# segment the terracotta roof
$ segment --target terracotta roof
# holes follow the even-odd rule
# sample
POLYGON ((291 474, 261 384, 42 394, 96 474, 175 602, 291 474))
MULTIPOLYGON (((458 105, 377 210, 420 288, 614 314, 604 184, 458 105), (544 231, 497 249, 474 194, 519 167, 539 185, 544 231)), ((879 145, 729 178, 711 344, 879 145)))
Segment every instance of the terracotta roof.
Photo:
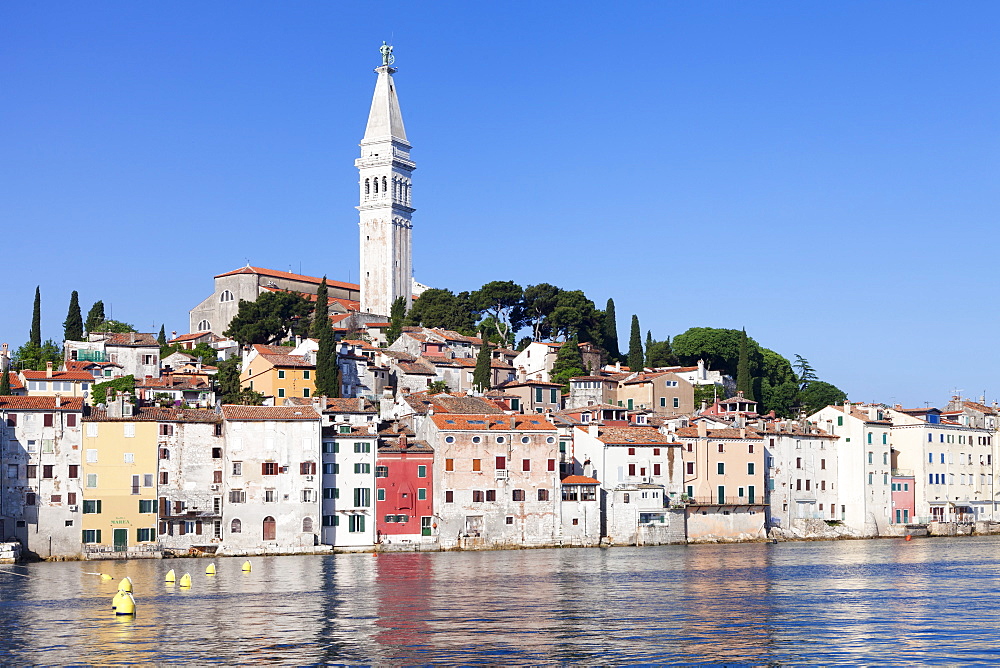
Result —
POLYGON ((315 365, 310 361, 308 357, 300 355, 278 354, 262 354, 261 357, 276 367, 294 367, 313 368, 315 365))
POLYGON ((302 406, 259 406, 225 405, 221 407, 223 416, 226 420, 245 421, 255 421, 259 420, 272 421, 307 420, 320 420, 320 415, 310 407, 302 406))
POLYGON ((0 410, 12 411, 27 410, 50 410, 83 411, 83 398, 60 397, 60 403, 57 409, 55 396, 0 396, 0 410))
POLYGON ((154 347, 159 348, 159 344, 154 334, 149 333, 125 332, 123 333, 111 333, 109 337, 104 340, 105 346, 132 347, 154 347))
POLYGON ((649 373, 641 372, 636 376, 624 382, 625 385, 639 384, 651 381, 672 372, 653 372, 649 373))
POLYGON ((634 427, 599 427, 597 438, 604 443, 610 445, 637 445, 651 444, 664 445, 676 442, 654 428, 645 426, 638 426, 634 427))
POLYGON ((400 370, 407 374, 416 375, 425 375, 432 376, 437 375, 435 371, 420 363, 415 363, 399 361, 395 364, 400 370))
POLYGON ((407 438, 406 447, 402 448, 399 442, 399 438, 390 436, 380 440, 378 447, 378 454, 397 453, 404 452, 418 454, 433 454, 434 450, 427 442, 420 440, 414 440, 407 438))
POLYGON ((964 407, 986 414, 991 415, 997 414, 997 409, 985 405, 977 402, 967 401, 963 401, 962 403, 964 407))
MULTIPOLYGON (((303 282, 319 284, 323 279, 309 276, 287 272, 256 267, 247 266, 242 268, 215 276, 217 278, 233 275, 242 274, 254 274, 303 282)), ((358 291, 360 290, 360 286, 356 284, 337 281, 327 279, 328 286, 333 286, 358 291)))
POLYGON ((332 413, 378 413, 378 406, 370 400, 354 398, 327 398, 327 404, 323 412, 332 413))
POLYGON ((598 480, 590 477, 579 475, 571 475, 561 479, 561 484, 565 485, 570 484, 578 484, 595 485, 600 484, 598 480))
POLYGON ((129 417, 108 417, 106 409, 93 408, 89 416, 84 416, 84 421, 89 422, 176 422, 199 423, 216 423, 221 422, 221 417, 213 410, 147 407, 133 408, 133 415, 129 417))
POLYGON ((364 327, 369 328, 386 328, 391 327, 391 322, 370 322, 364 324, 364 327))
POLYGON ((21 381, 19 376, 16 372, 12 371, 7 371, 10 384, 11 390, 21 390, 25 389, 21 381))
POLYGON ((172 339, 168 340, 168 344, 172 344, 182 342, 199 339, 200 338, 206 338, 213 342, 225 340, 223 338, 218 336, 211 332, 208 331, 204 332, 197 332, 181 335, 172 339))
POLYGON ((584 376, 579 376, 570 378, 570 381, 579 380, 606 381, 614 382, 617 380, 610 376, 586 375, 584 376))
POLYGON ((135 387, 145 389, 205 390, 211 388, 211 385, 197 376, 193 377, 182 375, 172 375, 158 378, 149 377, 136 380, 135 387))
POLYGON ((419 414, 426 414, 429 408, 433 408, 435 412, 442 413, 467 414, 500 414, 504 411, 491 401, 478 397, 468 396, 463 393, 455 393, 431 395, 425 392, 421 392, 403 396, 404 401, 408 404, 419 414))
POLYGON ((379 353, 392 359, 409 362, 414 362, 418 358, 408 353, 382 349, 379 353))
POLYGON ((434 414, 431 418, 437 427, 442 430, 507 431, 555 431, 555 426, 539 415, 514 415, 476 414, 434 414))
POLYGON ((62 372, 58 371, 53 371, 50 379, 45 371, 31 371, 27 370, 22 372, 27 380, 50 380, 71 381, 75 380, 80 381, 93 381, 95 377, 92 373, 80 370, 66 371, 62 372))
POLYGON ((377 346, 374 346, 368 342, 360 340, 345 339, 340 342, 345 343, 351 345, 363 348, 369 350, 378 350, 377 346))
MULTIPOLYGON (((477 364, 477 358, 454 358, 452 361, 463 367, 475 367, 477 364)), ((491 368, 494 368, 510 370, 514 368, 513 366, 506 362, 501 360, 491 359, 491 368)))
MULTIPOLYGON (((746 428, 746 436, 741 436, 739 428, 724 428, 720 429, 707 429, 707 437, 717 439, 744 439, 763 440, 762 436, 752 429, 746 428)), ((696 438, 699 436, 697 427, 685 427, 676 430, 676 436, 684 438, 696 438)))
POLYGON ((537 380, 527 380, 525 381, 513 382, 500 385, 501 388, 524 387, 542 386, 555 387, 559 388, 563 387, 561 384, 548 382, 537 380))
MULTIPOLYGON (((871 419, 866 411, 859 410, 856 405, 852 404, 850 416, 868 423, 883 424, 891 424, 891 420, 887 419, 877 420, 879 419, 871 419)), ((831 408, 844 412, 844 408, 843 405, 830 405, 831 408)))

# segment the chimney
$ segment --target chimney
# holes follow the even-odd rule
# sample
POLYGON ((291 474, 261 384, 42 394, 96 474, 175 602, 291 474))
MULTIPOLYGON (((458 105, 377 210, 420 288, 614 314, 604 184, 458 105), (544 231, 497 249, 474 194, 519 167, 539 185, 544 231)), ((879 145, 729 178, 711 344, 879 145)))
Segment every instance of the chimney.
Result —
POLYGON ((705 420, 699 420, 697 424, 698 436, 700 438, 707 438, 708 434, 707 424, 705 420))
POLYGON ((740 438, 745 440, 747 431, 745 426, 740 426, 739 428, 740 438))
POLYGON ((621 362, 619 359, 615 364, 615 368, 616 372, 621 372, 621 362))
POLYGON ((509 421, 511 430, 515 430, 517 428, 516 425, 516 417, 515 415, 511 415, 509 421))
POLYGON ((868 412, 868 414, 869 420, 873 420, 877 419, 877 408, 874 406, 870 406, 868 412))
POLYGON ((60 393, 56 393, 54 396, 55 400, 55 407, 59 409, 62 405, 62 398, 60 393))
POLYGON ((400 450, 405 450, 407 447, 407 436, 405 432, 401 432, 399 436, 399 446, 400 450))
POLYGON ((697 374, 698 379, 703 380, 707 380, 707 374, 705 366, 705 363, 703 359, 699 359, 697 365, 698 369, 697 374))
POLYGON ((593 477, 593 466, 589 458, 584 461, 583 467, 583 475, 587 477, 593 477))
POLYGON ((135 332, 133 331, 134 332, 130 332, 130 342, 133 346, 135 343, 135 332))
POLYGON ((599 436, 599 427, 596 423, 590 422, 587 428, 589 436, 596 438, 599 436))
POLYGON ((51 361, 47 362, 46 363, 46 378, 52 378, 53 370, 53 364, 51 361))
POLYGON ((524 366, 519 366, 517 370, 517 381, 521 383, 525 382, 527 377, 526 372, 524 366))

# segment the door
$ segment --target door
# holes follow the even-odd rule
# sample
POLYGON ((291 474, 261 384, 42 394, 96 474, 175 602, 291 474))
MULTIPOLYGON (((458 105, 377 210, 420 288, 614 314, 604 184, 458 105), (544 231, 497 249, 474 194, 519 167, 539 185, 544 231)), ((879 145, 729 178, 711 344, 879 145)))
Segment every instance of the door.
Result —
POLYGON ((718 504, 725 504, 725 487, 720 485, 717 490, 718 498, 718 504))
POLYGON ((126 552, 128 543, 128 529, 123 529, 116 528, 113 530, 114 552, 126 552))
POLYGON ((269 515, 263 521, 263 540, 268 541, 274 541, 276 538, 276 526, 275 519, 269 515))
POLYGON ((421 518, 421 536, 432 536, 431 529, 432 531, 431 522, 432 518, 428 516, 421 518))
POLYGON ((749 504, 755 504, 755 486, 748 486, 748 500, 749 504))

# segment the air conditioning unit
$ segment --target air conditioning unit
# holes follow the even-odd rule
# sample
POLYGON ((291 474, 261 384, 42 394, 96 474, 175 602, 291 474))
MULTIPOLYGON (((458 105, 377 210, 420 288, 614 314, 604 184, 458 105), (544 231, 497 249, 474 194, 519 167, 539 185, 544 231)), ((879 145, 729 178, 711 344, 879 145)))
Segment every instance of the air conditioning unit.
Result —
POLYGON ((304 479, 308 482, 310 482, 314 481, 314 476, 312 475, 307 475, 304 479))
POLYGON ((76 505, 70 505, 69 504, 68 509, 70 512, 77 512, 78 510, 78 506, 76 505))
POLYGON ((218 484, 212 484, 210 487, 211 491, 217 491, 220 489, 220 485, 218 484))

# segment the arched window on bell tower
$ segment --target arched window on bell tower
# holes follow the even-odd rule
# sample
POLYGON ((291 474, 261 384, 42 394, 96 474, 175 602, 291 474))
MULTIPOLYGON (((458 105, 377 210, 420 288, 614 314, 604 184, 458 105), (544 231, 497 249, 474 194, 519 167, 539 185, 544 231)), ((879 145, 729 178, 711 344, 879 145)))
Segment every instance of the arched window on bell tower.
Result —
POLYGON ((364 194, 369 196, 370 192, 370 179, 366 178, 364 184, 364 194))
POLYGON ((382 179, 382 185, 383 193, 387 193, 388 191, 388 184, 387 177, 383 176, 382 179))
POLYGON ((378 179, 376 176, 374 179, 374 184, 373 193, 377 195, 379 192, 379 184, 378 179))

